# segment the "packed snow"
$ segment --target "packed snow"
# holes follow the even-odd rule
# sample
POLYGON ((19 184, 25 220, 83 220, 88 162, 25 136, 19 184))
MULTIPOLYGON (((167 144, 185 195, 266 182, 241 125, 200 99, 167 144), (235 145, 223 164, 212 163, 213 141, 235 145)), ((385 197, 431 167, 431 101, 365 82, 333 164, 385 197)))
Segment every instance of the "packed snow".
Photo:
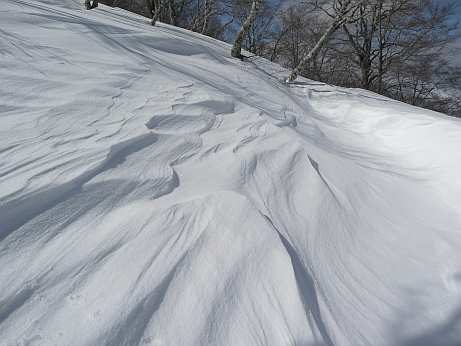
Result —
POLYGON ((413 107, 361 90, 340 88, 304 79, 288 85, 281 82, 288 71, 257 57, 246 60, 231 59, 228 44, 167 25, 150 26, 148 19, 105 6, 87 12, 77 0, 2 0, 0 15, 0 345, 230 345, 346 345, 461 346, 461 121, 436 113, 413 107))

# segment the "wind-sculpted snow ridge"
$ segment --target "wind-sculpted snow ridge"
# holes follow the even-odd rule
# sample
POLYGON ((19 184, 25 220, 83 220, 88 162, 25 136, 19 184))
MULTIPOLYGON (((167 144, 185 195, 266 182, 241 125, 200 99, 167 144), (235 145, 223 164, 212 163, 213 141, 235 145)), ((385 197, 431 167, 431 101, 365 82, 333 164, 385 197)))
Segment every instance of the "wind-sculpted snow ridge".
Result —
POLYGON ((258 57, 245 62, 230 58, 227 44, 166 25, 150 27, 147 19, 106 7, 85 12, 77 1, 3 0, 0 19, 0 345, 245 345, 351 345, 456 346, 461 337, 461 122, 443 115, 405 105, 362 90, 343 89, 307 80, 288 85, 279 82, 288 72, 258 57))

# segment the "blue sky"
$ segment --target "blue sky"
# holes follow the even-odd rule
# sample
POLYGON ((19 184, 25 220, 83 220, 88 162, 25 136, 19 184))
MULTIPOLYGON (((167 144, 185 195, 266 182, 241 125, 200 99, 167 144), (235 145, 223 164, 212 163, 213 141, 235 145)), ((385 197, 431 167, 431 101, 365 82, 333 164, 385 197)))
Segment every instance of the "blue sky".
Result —
MULTIPOLYGON (((460 31, 461 29, 461 0, 453 0, 458 3, 458 5, 456 11, 456 15, 457 19, 460 23, 460 31)), ((435 0, 435 1, 440 3, 441 4, 446 4, 454 1, 452 0, 435 0)), ((458 45, 461 49, 461 37, 458 41, 458 45)))
MULTIPOLYGON (((457 9, 457 16, 460 21, 461 21, 461 1, 457 0, 454 1, 455 2, 459 2, 457 9)), ((435 1, 440 3, 441 4, 446 4, 452 2, 453 2, 453 0, 435 0, 435 1)))
MULTIPOLYGON (((450 60, 456 65, 461 65, 461 37, 454 45, 455 50, 452 51, 450 60)), ((456 15, 457 19, 460 23, 460 31, 461 29, 461 0, 454 0, 458 2, 458 5, 456 11, 456 15)), ((450 0, 434 0, 441 4, 445 4, 451 2, 450 0)))

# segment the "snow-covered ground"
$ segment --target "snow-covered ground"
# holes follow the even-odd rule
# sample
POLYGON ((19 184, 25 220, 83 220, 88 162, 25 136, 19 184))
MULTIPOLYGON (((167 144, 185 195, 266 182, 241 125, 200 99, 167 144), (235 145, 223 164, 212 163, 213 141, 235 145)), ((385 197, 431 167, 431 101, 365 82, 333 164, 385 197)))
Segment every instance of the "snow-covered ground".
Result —
POLYGON ((80 3, 69 0, 2 0, 0 11, 0 345, 243 345, 357 345, 453 346, 461 343, 461 121, 402 104, 362 90, 342 89, 307 80, 288 86, 279 81, 287 72, 259 58, 244 62, 230 58, 227 44, 166 25, 149 26, 147 19, 106 7, 86 12, 80 3))

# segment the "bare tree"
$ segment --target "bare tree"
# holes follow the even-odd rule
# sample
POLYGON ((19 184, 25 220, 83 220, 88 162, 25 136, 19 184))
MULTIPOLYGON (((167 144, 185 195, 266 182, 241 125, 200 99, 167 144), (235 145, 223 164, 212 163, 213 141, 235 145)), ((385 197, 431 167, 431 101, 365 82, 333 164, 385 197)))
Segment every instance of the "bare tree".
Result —
POLYGON ((215 8, 216 0, 206 0, 202 1, 198 0, 196 2, 196 6, 193 6, 189 11, 191 14, 191 19, 189 25, 187 26, 189 30, 205 34, 210 23, 211 18, 218 13, 217 9, 215 8))
POLYGON ((98 0, 92 0, 94 1, 89 0, 85 0, 85 5, 87 10, 92 9, 98 7, 98 0))
POLYGON ((145 0, 146 15, 147 17, 152 19, 154 14, 154 7, 153 0, 145 0))
POLYGON ((259 8, 263 0, 253 0, 251 8, 247 17, 240 29, 234 42, 233 46, 231 50, 231 56, 237 58, 241 58, 242 43, 247 35, 250 28, 254 22, 259 8))
MULTIPOLYGON (((278 34, 274 36, 274 40, 270 57, 271 61, 276 61, 292 69, 297 67, 302 57, 312 49, 325 31, 329 24, 318 17, 321 17, 305 4, 296 4, 289 7, 282 12, 279 17, 280 29, 278 34)), ((302 73, 306 73, 303 69, 302 73)))
MULTIPOLYGON (((160 21, 185 28, 223 40, 234 41, 231 56, 240 57, 242 48, 292 69, 288 81, 294 80, 298 74, 327 83, 350 87, 361 87, 412 104, 452 114, 461 114, 461 93, 456 93, 461 87, 461 72, 457 70, 444 59, 447 46, 457 37, 453 34, 456 24, 453 15, 456 0, 439 5, 437 0, 307 0, 278 8, 277 1, 249 0, 98 0, 102 3, 123 8, 152 18, 152 24, 160 21), (455 69, 459 78, 454 82, 455 69)), ((85 0, 88 9, 97 6, 98 1, 85 0)))
POLYGON ((417 56, 422 57, 433 54, 434 50, 447 45, 450 39, 450 32, 454 28, 449 20, 452 13, 454 4, 443 6, 434 5, 433 0, 368 0, 359 6, 359 18, 356 22, 345 24, 343 28, 352 51, 352 57, 360 72, 360 86, 365 89, 374 90, 382 94, 385 90, 384 79, 391 69, 392 65, 396 63, 400 65, 407 60, 413 59, 417 56))
POLYGON ((209 23, 210 17, 212 16, 214 7, 214 0, 206 0, 205 3, 205 8, 203 17, 203 21, 202 23, 200 32, 204 35, 206 31, 209 23))
POLYGON ((152 26, 156 26, 155 25, 160 18, 161 15, 163 10, 164 10, 165 1, 169 1, 167 0, 153 0, 153 14, 151 24, 152 26))
POLYGON ((296 67, 291 72, 286 81, 289 82, 293 82, 297 77, 302 68, 315 57, 320 50, 330 39, 333 33, 346 23, 351 22, 356 20, 355 16, 359 5, 365 0, 332 0, 330 9, 326 9, 321 5, 319 5, 317 0, 315 2, 315 7, 319 9, 328 16, 332 18, 331 23, 312 49, 304 55, 296 67))

